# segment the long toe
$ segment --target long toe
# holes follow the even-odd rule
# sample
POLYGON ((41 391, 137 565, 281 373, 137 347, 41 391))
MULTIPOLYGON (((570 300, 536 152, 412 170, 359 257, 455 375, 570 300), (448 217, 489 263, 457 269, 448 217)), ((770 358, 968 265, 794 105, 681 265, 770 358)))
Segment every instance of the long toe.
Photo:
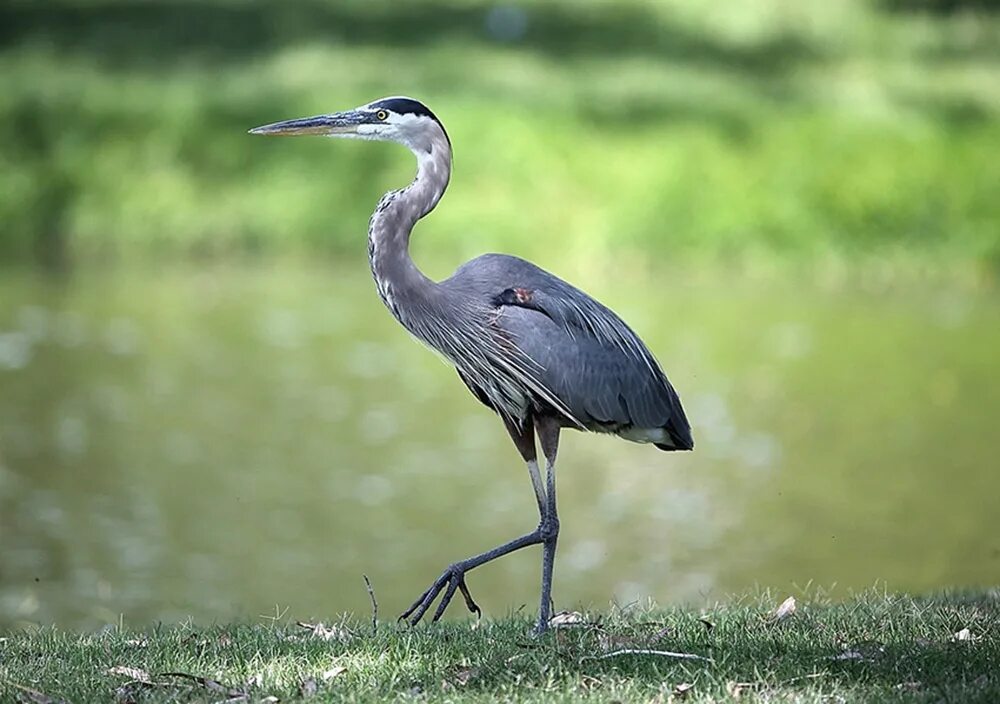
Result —
POLYGON ((447 582, 444 575, 441 576, 405 611, 401 614, 398 620, 409 620, 410 625, 415 625, 419 622, 438 594, 447 582))
POLYGON ((445 591, 440 601, 431 622, 437 622, 441 617, 453 597, 462 578, 461 573, 453 573, 449 581, 448 587, 445 591))
POLYGON ((482 611, 472 597, 464 578, 463 576, 459 583, 459 588, 464 598, 467 607, 470 612, 476 614, 477 619, 482 617, 482 611))
POLYGON ((411 625, 416 625, 424 616, 443 589, 444 593, 432 619, 433 623, 438 621, 452 599, 457 589, 461 588, 467 607, 474 613, 479 613, 479 608, 472 599, 464 580, 465 571, 460 564, 455 564, 448 567, 436 581, 400 616, 399 620, 408 620, 411 625))

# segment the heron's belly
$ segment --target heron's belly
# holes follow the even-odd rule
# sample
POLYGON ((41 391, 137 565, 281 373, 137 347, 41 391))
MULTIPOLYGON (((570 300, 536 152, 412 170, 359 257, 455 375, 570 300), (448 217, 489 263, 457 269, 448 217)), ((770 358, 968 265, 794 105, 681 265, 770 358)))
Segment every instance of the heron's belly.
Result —
POLYGON ((624 439, 641 444, 652 443, 674 445, 673 441, 667 431, 663 428, 640 428, 633 426, 616 431, 616 434, 624 439))

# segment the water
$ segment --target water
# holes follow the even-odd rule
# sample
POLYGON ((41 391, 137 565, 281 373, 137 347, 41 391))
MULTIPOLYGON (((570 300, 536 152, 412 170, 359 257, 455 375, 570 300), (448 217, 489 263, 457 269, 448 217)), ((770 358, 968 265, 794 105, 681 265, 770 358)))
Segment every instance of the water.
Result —
MULTIPOLYGON (((370 608, 361 575, 370 576, 385 616, 399 612, 450 562, 530 530, 537 520, 528 476, 497 419, 471 397, 450 368, 411 340, 381 308, 362 264, 347 269, 211 268, 196 271, 88 273, 60 282, 9 273, 0 278, 0 626, 39 622, 90 628, 107 622, 214 621, 262 615, 321 618, 370 608)), ((877 583, 914 591, 1000 582, 1000 441, 1000 301, 994 295, 928 287, 863 293, 807 285, 735 283, 722 276, 677 281, 665 276, 643 281, 598 280, 589 288, 624 315, 656 351, 685 401, 699 444, 695 453, 669 454, 607 437, 564 434, 559 479, 562 532, 555 581, 556 607, 596 606, 650 597, 662 602, 711 599, 759 585, 792 592, 810 582, 842 594, 877 583)), ((468 578, 474 594, 491 616, 536 606, 540 552, 534 548, 482 568, 468 578)))

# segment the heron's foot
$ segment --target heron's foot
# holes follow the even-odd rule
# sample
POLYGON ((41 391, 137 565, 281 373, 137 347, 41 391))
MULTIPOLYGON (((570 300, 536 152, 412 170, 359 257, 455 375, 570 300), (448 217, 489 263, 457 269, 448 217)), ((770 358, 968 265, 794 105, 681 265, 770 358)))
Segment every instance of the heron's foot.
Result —
POLYGON ((438 622, 457 590, 461 591, 466 605, 469 611, 476 614, 477 618, 481 616, 481 609, 473 599, 465 581, 466 568, 463 563, 455 563, 447 568, 437 580, 400 616, 399 620, 407 620, 410 625, 416 625, 423 617, 439 594, 444 591, 443 595, 433 616, 432 622, 438 622))
POLYGON ((545 634, 551 627, 551 622, 552 616, 555 612, 554 603, 550 595, 548 600, 544 601, 540 604, 538 619, 531 632, 531 636, 536 638, 545 634))
POLYGON ((552 616, 555 612, 554 605, 550 597, 547 603, 543 603, 540 607, 538 619, 531 632, 532 637, 540 637, 550 630, 552 616))

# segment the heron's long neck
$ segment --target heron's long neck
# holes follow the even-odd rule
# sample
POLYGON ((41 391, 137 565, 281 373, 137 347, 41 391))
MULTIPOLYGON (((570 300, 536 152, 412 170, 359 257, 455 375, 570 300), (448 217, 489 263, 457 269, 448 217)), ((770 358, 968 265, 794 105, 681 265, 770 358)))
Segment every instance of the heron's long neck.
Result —
POLYGON ((393 315, 409 328, 408 315, 414 308, 426 305, 437 285, 429 279, 417 268, 409 254, 409 238, 415 223, 434 208, 442 196, 448 184, 451 167, 451 150, 447 139, 442 132, 430 139, 425 147, 412 147, 418 162, 417 174, 413 182, 402 190, 389 192, 383 197, 371 218, 369 226, 369 256, 372 273, 380 296, 393 315))

